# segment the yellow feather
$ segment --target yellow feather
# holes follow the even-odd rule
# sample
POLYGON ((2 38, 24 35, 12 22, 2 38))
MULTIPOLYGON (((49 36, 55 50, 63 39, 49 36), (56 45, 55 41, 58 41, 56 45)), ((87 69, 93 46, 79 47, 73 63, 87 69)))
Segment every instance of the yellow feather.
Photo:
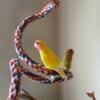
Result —
POLYGON ((53 52, 53 51, 49 49, 46 45, 47 44, 41 43, 43 44, 43 48, 40 52, 41 59, 46 67, 49 69, 53 70, 59 66, 60 65, 60 61, 57 57, 53 52))
POLYGON ((63 70, 61 68, 60 64, 61 62, 53 51, 49 48, 47 46, 42 40, 39 40, 39 45, 41 48, 41 50, 39 50, 40 56, 43 63, 47 69, 54 70, 59 73, 61 77, 65 78, 65 74, 63 70))

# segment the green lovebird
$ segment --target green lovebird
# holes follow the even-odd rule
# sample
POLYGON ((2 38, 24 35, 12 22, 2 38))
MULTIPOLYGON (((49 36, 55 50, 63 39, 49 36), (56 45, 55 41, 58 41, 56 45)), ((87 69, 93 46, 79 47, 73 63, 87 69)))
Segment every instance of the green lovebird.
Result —
POLYGON ((65 56, 61 62, 62 67, 64 65, 65 66, 67 71, 71 68, 72 61, 73 53, 74 55, 74 50, 72 49, 68 49, 66 53, 65 52, 65 56))

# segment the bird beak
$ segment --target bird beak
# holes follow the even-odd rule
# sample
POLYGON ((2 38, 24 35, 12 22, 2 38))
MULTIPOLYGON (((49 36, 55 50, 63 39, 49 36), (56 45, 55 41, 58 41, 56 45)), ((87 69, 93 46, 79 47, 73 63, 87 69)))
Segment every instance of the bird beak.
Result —
POLYGON ((35 48, 40 51, 41 50, 40 45, 38 45, 35 41, 34 46, 35 48))
POLYGON ((35 42, 34 45, 35 49, 37 46, 35 42))
POLYGON ((39 48, 37 44, 36 43, 35 41, 34 46, 37 50, 39 48))

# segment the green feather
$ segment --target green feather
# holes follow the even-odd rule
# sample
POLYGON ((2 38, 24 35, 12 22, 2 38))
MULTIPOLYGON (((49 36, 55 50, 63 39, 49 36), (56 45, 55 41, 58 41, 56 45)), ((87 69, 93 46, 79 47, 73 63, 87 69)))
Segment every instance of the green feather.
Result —
POLYGON ((71 68, 72 59, 74 52, 72 49, 68 49, 68 51, 66 52, 64 57, 62 61, 61 60, 61 65, 67 68, 65 69, 68 70, 71 68))

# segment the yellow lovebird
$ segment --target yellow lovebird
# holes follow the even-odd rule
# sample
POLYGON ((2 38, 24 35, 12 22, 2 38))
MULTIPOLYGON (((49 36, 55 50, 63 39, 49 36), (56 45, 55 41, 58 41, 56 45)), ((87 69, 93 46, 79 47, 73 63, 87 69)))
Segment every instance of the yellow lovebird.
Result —
POLYGON ((60 66, 63 64, 61 62, 53 51, 46 45, 44 41, 40 40, 36 40, 34 44, 34 47, 39 51, 41 59, 43 63, 47 69, 56 71, 58 74, 59 72, 59 74, 62 78, 66 78, 66 76, 64 72, 65 69, 66 71, 66 67, 64 66, 60 66))

